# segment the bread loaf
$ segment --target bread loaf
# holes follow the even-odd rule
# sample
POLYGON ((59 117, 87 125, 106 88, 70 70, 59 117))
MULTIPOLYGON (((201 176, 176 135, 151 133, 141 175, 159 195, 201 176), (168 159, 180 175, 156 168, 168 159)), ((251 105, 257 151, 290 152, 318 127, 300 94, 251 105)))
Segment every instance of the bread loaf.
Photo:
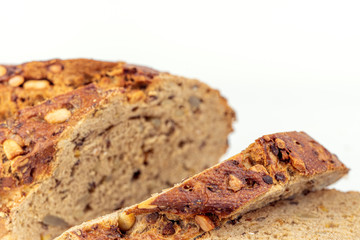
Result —
POLYGON ((286 199, 300 193, 321 189, 337 180, 347 173, 348 169, 332 154, 305 133, 301 132, 289 132, 266 135, 260 138, 239 154, 194 176, 171 188, 140 203, 73 228, 62 234, 57 240, 143 239, 196 239, 201 237, 217 228, 221 228, 229 221, 235 220, 246 213, 264 206, 277 200, 286 199))
POLYGON ((1 76, 1 117, 7 120, 0 125, 0 153, 2 161, 0 167, 0 239, 25 240, 32 239, 52 239, 69 227, 140 201, 152 194, 217 162, 227 147, 227 137, 231 130, 234 113, 217 91, 198 81, 162 73, 146 68, 127 65, 123 63, 106 63, 88 60, 73 60, 67 61, 53 60, 45 62, 36 62, 15 66, 6 66, 6 73, 1 76))

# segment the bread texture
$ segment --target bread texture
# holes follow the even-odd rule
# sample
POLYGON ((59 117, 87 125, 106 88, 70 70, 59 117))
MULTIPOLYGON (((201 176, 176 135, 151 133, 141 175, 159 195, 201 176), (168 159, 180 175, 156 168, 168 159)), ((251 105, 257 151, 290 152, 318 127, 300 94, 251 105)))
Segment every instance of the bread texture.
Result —
POLYGON ((234 113, 217 91, 198 81, 121 63, 105 63, 82 60, 65 61, 55 60, 21 65, 20 73, 7 66, 7 76, 11 79, 14 74, 22 74, 26 81, 15 87, 8 84, 10 80, 4 80, 1 86, 22 99, 22 94, 28 96, 22 105, 11 105, 4 91, 0 92, 2 101, 0 105, 8 104, 12 106, 11 110, 3 113, 4 122, 0 125, 0 153, 2 161, 0 167, 0 238, 16 240, 31 239, 52 239, 69 227, 140 201, 161 190, 216 163, 227 147, 227 136, 231 132, 234 113), (48 89, 26 89, 24 84, 31 78, 41 79, 45 76, 51 84, 48 89), (55 63, 58 67, 55 76, 47 72, 55 63), (38 103, 35 96, 41 96, 44 102, 38 103), (57 76, 65 82, 57 82, 57 76), (46 98, 58 94, 53 98, 46 98), (32 66, 29 71, 27 66, 32 66))
POLYGON ((297 239, 302 240, 312 239, 317 240, 329 239, 338 240, 351 240, 360 239, 360 192, 341 192, 334 190, 322 190, 286 200, 280 201, 242 216, 237 219, 228 222, 220 228, 207 233, 196 239, 201 240, 248 240, 252 239, 265 240, 274 240, 278 239, 291 240, 297 239))
POLYGON ((190 178, 177 185, 138 204, 72 228, 60 236, 57 240, 104 239, 192 239, 201 237, 208 232, 221 227, 229 221, 238 219, 241 215, 264 206, 277 200, 288 198, 300 193, 318 190, 336 181, 348 172, 347 168, 332 154, 308 135, 302 132, 288 132, 266 135, 258 139, 241 153, 190 178))

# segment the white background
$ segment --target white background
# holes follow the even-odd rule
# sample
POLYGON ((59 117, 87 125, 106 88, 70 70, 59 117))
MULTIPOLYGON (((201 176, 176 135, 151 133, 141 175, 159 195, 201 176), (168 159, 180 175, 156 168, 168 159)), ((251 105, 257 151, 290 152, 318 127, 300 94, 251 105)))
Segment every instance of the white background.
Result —
POLYGON ((231 147, 224 158, 239 152, 254 140, 264 134, 282 131, 297 130, 305 131, 337 155, 351 170, 350 175, 333 186, 342 190, 360 190, 360 1, 176 1, 74 1, 0 1, 0 63, 20 63, 32 60, 44 60, 52 58, 74 58, 83 57, 104 60, 122 60, 189 77, 197 78, 220 90, 238 114, 235 130, 230 139, 231 147))

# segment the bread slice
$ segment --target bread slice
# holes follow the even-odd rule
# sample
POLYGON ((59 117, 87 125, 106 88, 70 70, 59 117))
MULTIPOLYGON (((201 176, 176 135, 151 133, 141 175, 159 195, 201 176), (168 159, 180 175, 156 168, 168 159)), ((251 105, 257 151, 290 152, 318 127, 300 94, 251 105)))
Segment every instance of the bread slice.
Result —
MULTIPOLYGON (((0 125, 0 154, 2 161, 0 168, 0 239, 40 239, 40 236, 53 238, 71 226, 146 199, 152 193, 173 185, 176 182, 206 168, 211 164, 215 164, 227 148, 227 137, 231 130, 234 113, 217 91, 198 81, 162 73, 157 73, 141 67, 134 66, 124 68, 122 64, 111 70, 115 73, 108 73, 109 77, 72 90, 29 108, 24 108, 0 125), (101 83, 113 80, 116 84, 101 83), (122 76, 112 78, 117 73, 122 76)), ((64 71, 67 75, 61 79, 73 79, 65 66, 64 71)), ((38 90, 41 97, 52 90, 38 90)), ((84 80, 91 77, 83 75, 84 80)), ((56 88, 55 81, 51 87, 56 88)))
POLYGON ((289 132, 262 136, 241 153, 192 177, 173 187, 141 203, 70 229, 56 240, 105 239, 192 239, 221 226, 227 222, 233 220, 246 213, 264 206, 276 200, 288 198, 296 194, 321 189, 336 181, 348 172, 347 168, 333 155, 322 146, 306 134, 302 132, 289 132))
POLYGON ((196 240, 203 240, 207 239, 216 240, 248 240, 252 239, 263 240, 274 240, 278 239, 287 240, 306 240, 310 239, 319 240, 326 239, 351 240, 360 239, 360 192, 349 192, 345 193, 334 190, 324 190, 310 193, 306 196, 300 196, 296 198, 277 202, 268 206, 249 213, 242 216, 241 218, 230 221, 220 228, 210 232, 206 233, 201 237, 196 240))

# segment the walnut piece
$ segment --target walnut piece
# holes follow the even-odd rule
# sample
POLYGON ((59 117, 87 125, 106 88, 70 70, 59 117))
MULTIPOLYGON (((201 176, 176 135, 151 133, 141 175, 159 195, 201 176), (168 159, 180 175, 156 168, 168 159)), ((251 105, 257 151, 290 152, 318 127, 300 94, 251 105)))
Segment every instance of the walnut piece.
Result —
POLYGON ((174 224, 171 222, 168 223, 163 227, 162 234, 166 236, 167 236, 175 234, 176 230, 174 228, 174 224))
POLYGON ((203 231, 207 232, 215 228, 215 224, 211 221, 209 217, 203 215, 199 215, 195 216, 195 218, 196 223, 200 226, 200 227, 203 231))
POLYGON ((306 172, 306 168, 305 164, 302 160, 295 158, 291 157, 291 165, 296 169, 301 172, 306 172))
POLYGON ((228 185, 228 189, 232 190, 232 191, 236 192, 242 189, 245 185, 242 181, 233 175, 229 175, 228 185))
POLYGON ((251 171, 260 172, 262 172, 268 174, 268 172, 266 168, 262 165, 261 164, 257 164, 251 167, 250 168, 251 171))
POLYGON ((278 148, 283 149, 284 149, 286 145, 285 146, 285 142, 281 139, 277 138, 275 141, 276 144, 278 148))
POLYGON ((268 135, 264 135, 263 137, 265 140, 265 141, 269 142, 271 140, 269 136, 268 135))
POLYGON ((123 74, 123 68, 121 67, 119 68, 115 68, 105 74, 109 75, 107 76, 118 76, 123 74))

